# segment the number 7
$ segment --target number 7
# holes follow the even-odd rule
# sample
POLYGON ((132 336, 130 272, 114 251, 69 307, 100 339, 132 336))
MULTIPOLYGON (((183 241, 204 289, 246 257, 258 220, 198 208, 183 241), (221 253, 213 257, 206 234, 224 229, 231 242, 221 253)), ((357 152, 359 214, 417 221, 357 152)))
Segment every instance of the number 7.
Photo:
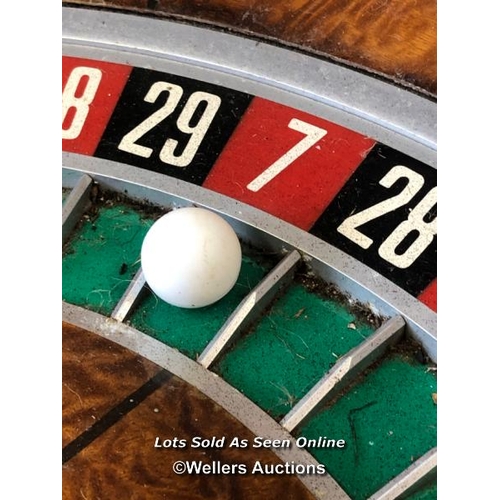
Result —
POLYGON ((328 131, 294 118, 289 122, 288 127, 299 132, 306 134, 306 136, 246 186, 250 191, 257 192, 308 150, 325 136, 328 131))

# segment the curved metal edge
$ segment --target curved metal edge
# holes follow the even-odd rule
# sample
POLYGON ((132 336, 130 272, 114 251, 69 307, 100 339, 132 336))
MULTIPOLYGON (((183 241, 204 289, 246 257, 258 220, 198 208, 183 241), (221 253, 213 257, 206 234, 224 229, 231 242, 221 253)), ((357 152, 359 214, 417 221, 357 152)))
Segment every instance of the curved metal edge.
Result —
POLYGON ((400 314, 407 323, 407 332, 421 343, 433 361, 437 363, 437 315, 425 305, 390 281, 350 256, 312 235, 260 210, 215 192, 174 178, 111 161, 69 153, 63 153, 63 172, 67 176, 63 182, 68 188, 83 173, 88 174, 105 187, 122 192, 126 190, 129 197, 162 206, 177 207, 195 204, 220 213, 233 227, 239 236, 257 246, 284 253, 296 248, 305 256, 305 260, 326 280, 336 284, 341 290, 371 308, 375 314, 389 317, 400 314))
POLYGON ((209 368, 235 340, 249 323, 258 317, 260 314, 276 295, 278 291, 286 287, 291 280, 299 263, 301 262, 301 255, 297 250, 293 250, 282 259, 249 293, 240 303, 238 306, 199 356, 197 361, 204 367, 209 368))
POLYGON ((84 212, 90 205, 89 193, 90 193, 92 185, 92 179, 88 176, 81 176, 77 183, 64 203, 62 213, 62 241, 65 241, 84 212))
POLYGON ((435 102, 388 83, 341 66, 298 52, 230 34, 162 19, 156 19, 98 10, 63 7, 62 15, 63 54, 78 57, 84 57, 149 68, 205 81, 265 98, 321 117, 356 131, 407 154, 436 168, 437 134, 437 107, 435 102))
POLYGON ((433 448, 417 460, 409 467, 372 496, 367 500, 394 500, 400 498, 406 498, 408 493, 418 488, 418 486, 437 474, 437 448, 433 448))
POLYGON ((404 331, 405 321, 399 316, 394 316, 380 327, 361 344, 354 348, 337 360, 332 367, 294 406, 283 418, 280 423, 285 429, 291 432, 306 421, 320 406, 322 402, 334 392, 338 391, 356 376, 382 356, 388 347, 396 342, 404 331))
MULTIPOLYGON (((163 368, 196 388, 228 412, 257 436, 271 439, 288 440, 291 444, 290 448, 271 449, 283 461, 293 461, 301 464, 318 466, 319 464, 309 452, 296 446, 295 439, 265 412, 218 376, 185 356, 178 351, 127 325, 93 312, 62 302, 62 317, 63 321, 85 329, 114 342, 136 353, 163 368)), ((349 497, 328 473, 322 475, 296 475, 318 500, 349 500, 349 497)))

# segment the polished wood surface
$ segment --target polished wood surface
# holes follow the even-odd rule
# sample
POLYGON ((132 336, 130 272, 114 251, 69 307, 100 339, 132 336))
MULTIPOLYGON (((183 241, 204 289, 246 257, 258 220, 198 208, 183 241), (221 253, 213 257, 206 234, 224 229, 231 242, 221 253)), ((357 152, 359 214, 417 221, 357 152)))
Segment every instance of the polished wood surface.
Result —
POLYGON ((235 32, 260 37, 287 45, 331 59, 372 74, 380 76, 434 98, 437 92, 437 0, 329 0, 110 0, 72 0, 64 3, 100 7, 117 8, 122 10, 183 19, 216 26, 235 32))
POLYGON ((163 499, 190 500, 279 499, 313 500, 312 496, 295 475, 229 474, 173 474, 172 467, 176 460, 193 460, 205 463, 245 464, 250 471, 256 460, 266 464, 280 464, 281 460, 269 449, 226 447, 220 448, 159 448, 154 446, 157 436, 162 440, 176 438, 189 442, 193 437, 208 438, 227 436, 228 440, 235 437, 253 442, 253 434, 223 409, 196 389, 147 360, 112 342, 79 328, 63 323, 63 499, 163 499))
POLYGON ((63 447, 75 439, 99 420, 109 411, 160 371, 159 367, 110 342, 65 323, 63 330, 62 374, 63 380, 62 392, 63 404, 62 428, 63 432, 63 447))

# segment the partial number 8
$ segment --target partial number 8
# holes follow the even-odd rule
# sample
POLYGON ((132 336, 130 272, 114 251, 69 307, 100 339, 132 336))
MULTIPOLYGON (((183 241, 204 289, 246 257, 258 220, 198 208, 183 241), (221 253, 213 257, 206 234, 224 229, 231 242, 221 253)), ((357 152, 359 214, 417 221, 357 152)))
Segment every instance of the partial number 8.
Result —
POLYGON ((424 221, 425 216, 430 212, 437 203, 437 187, 433 187, 415 208, 409 213, 408 218, 399 224, 399 225, 379 247, 379 255, 387 261, 402 269, 408 268, 423 252, 432 242, 437 232, 437 216, 429 222, 424 221), (400 254, 395 253, 397 248, 409 234, 414 231, 418 231, 418 235, 404 253, 400 254))
POLYGON ((71 140, 78 138, 81 132, 93 101, 95 97, 102 77, 102 73, 99 69, 88 67, 75 67, 67 80, 62 96, 62 139, 71 140), (65 126, 68 116, 70 120, 69 126, 65 126), (74 110, 73 114, 70 114, 70 110, 74 110), (82 90, 79 89, 83 86, 82 90))

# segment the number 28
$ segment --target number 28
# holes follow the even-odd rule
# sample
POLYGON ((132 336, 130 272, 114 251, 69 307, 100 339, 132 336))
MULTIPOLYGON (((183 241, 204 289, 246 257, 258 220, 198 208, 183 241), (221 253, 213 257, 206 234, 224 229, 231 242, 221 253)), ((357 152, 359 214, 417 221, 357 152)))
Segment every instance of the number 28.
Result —
MULTIPOLYGON (((398 268, 405 269, 412 265, 432 242, 437 232, 437 217, 428 222, 424 219, 437 203, 437 187, 433 187, 411 211, 406 220, 402 221, 382 243, 378 250, 378 254, 385 260, 398 268), (396 250, 411 233, 416 233, 416 237, 404 252, 400 253, 396 250)), ((389 188, 398 180, 402 178, 408 179, 408 183, 401 192, 345 219, 336 230, 364 249, 368 249, 372 245, 373 240, 361 232, 358 227, 399 208, 409 203, 424 185, 424 177, 405 166, 398 165, 393 167, 378 183, 384 187, 389 188)))

